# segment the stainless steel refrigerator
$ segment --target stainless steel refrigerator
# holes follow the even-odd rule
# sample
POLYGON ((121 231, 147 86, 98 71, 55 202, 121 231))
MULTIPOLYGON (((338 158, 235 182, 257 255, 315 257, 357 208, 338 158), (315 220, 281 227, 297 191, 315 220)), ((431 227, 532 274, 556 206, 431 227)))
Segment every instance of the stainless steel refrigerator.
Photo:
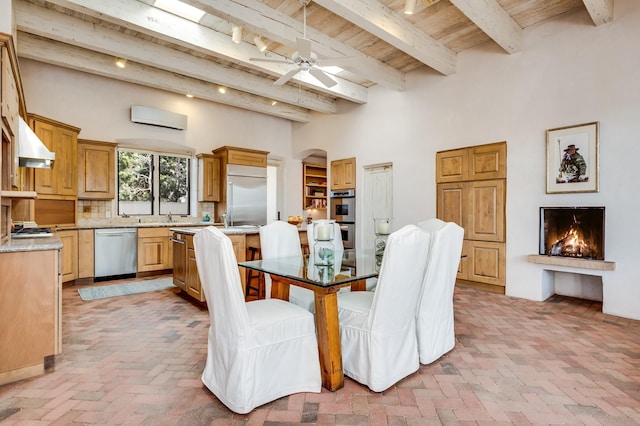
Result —
POLYGON ((266 167, 259 167, 236 165, 227 165, 227 221, 230 226, 255 225, 266 225, 267 221, 267 177, 266 167))

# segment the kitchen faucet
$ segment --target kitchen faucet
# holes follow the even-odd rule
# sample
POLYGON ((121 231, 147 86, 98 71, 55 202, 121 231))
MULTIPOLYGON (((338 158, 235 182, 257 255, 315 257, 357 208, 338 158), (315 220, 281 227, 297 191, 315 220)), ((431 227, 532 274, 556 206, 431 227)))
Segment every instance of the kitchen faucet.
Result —
POLYGON ((170 211, 167 216, 167 221, 168 223, 172 223, 173 221, 172 217, 172 213, 170 211))

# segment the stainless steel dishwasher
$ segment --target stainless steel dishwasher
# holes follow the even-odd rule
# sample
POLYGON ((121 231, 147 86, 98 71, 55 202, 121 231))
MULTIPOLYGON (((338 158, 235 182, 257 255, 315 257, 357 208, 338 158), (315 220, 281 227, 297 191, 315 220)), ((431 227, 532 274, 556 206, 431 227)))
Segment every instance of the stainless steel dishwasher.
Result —
POLYGON ((94 281, 109 279, 134 277, 137 270, 137 228, 106 228, 104 229, 95 229, 94 234, 94 281))

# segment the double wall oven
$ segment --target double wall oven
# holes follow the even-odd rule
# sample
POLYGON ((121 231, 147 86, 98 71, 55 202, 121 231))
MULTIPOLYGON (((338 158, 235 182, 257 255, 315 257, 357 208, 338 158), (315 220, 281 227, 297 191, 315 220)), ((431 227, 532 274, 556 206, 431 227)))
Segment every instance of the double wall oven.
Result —
POLYGON ((348 189, 350 190, 331 191, 330 198, 330 207, 331 211, 330 218, 335 220, 339 224, 341 231, 344 248, 355 248, 355 189, 348 189))

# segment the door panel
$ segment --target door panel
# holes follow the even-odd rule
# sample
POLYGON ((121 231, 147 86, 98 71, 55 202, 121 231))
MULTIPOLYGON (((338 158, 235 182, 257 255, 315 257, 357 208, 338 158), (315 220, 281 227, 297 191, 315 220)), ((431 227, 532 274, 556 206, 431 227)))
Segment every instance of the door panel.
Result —
POLYGON ((493 241, 504 242, 504 199, 505 195, 504 186, 504 180, 499 179, 495 180, 483 181, 469 183, 469 210, 468 231, 466 228, 466 238, 473 240, 493 241))

